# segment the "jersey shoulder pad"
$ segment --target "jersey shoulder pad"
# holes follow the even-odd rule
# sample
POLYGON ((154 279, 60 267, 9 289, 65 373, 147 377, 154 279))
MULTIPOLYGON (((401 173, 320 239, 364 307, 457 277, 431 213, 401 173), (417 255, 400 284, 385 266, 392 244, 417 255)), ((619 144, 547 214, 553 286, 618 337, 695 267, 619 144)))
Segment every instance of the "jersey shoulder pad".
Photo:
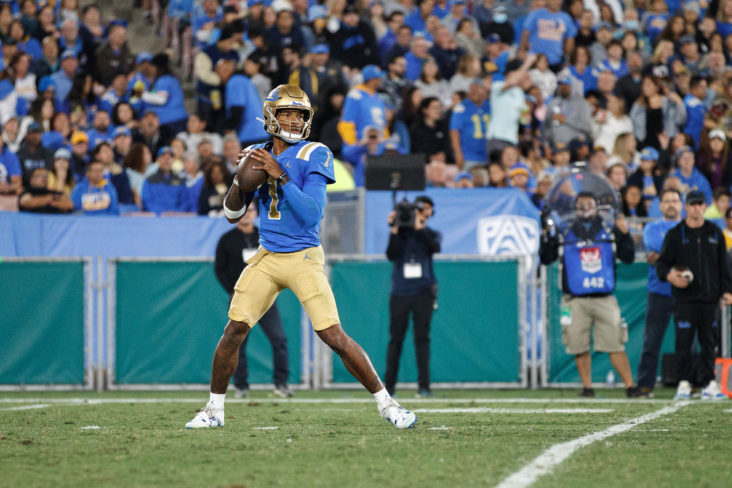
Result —
POLYGON ((319 142, 309 142, 300 147, 296 157, 309 162, 323 160, 327 159, 331 153, 327 146, 319 142))

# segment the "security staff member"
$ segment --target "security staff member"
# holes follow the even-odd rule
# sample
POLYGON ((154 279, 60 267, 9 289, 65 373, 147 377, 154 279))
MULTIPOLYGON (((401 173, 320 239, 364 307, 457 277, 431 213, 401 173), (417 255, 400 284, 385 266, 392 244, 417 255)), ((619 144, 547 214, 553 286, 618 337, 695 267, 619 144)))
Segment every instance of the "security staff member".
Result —
POLYGON ((634 245, 628 231, 628 224, 621 215, 611 230, 597 213, 597 203, 592 193, 582 192, 576 196, 575 205, 577 219, 569 227, 560 242, 560 236, 545 228, 541 238, 539 254, 542 264, 548 264, 562 256, 562 287, 564 294, 562 301, 563 316, 562 335, 567 353, 575 356, 575 363, 584 388, 579 396, 593 397, 590 346, 590 328, 594 324, 594 346, 596 351, 609 353, 610 359, 626 387, 626 394, 630 397, 640 396, 640 390, 634 386, 630 366, 624 347, 626 340, 619 307, 616 299, 612 294, 615 288, 615 254, 625 263, 632 263, 634 259, 634 245))
POLYGON ((387 352, 387 364, 385 376, 385 387, 390 394, 394 393, 397 380, 401 352, 408 325, 410 312, 413 318, 415 347, 418 371, 418 396, 431 396, 429 369, 430 353, 430 322, 435 305, 437 284, 434 273, 432 255, 440 251, 441 235, 436 231, 426 226, 426 222, 434 213, 434 203, 428 196, 420 196, 415 199, 415 216, 413 225, 409 226, 399 225, 399 219, 396 211, 392 211, 388 217, 391 232, 386 254, 388 259, 393 263, 392 284, 389 306, 390 310, 390 340, 387 352))
POLYGON ((723 231, 711 222, 704 220, 703 215, 706 208, 706 197, 701 191, 693 190, 687 193, 685 206, 687 218, 667 232, 656 266, 657 274, 660 280, 671 283, 676 333, 676 353, 678 357, 678 376, 680 380, 676 395, 676 399, 689 399, 691 392, 691 382, 694 378, 691 366, 691 349, 695 334, 701 347, 699 379, 705 387, 702 391, 702 399, 716 400, 724 397, 714 379, 714 364, 720 337, 718 315, 720 299, 728 305, 732 303, 732 277, 723 231))
MULTIPOLYGON (((242 219, 237 223, 237 227, 221 236, 217 246, 215 261, 215 273, 222 286, 231 297, 233 294, 235 285, 248 259, 255 255, 259 247, 259 232, 254 223, 257 216, 257 207, 256 203, 249 207, 242 219)), ((260 319, 259 323, 272 347, 273 353, 273 361, 275 394, 282 397, 291 397, 292 393, 287 384, 289 373, 287 341, 280 315, 277 307, 274 303, 269 310, 260 319)), ((248 341, 248 336, 239 348, 239 358, 237 368, 234 374, 235 396, 239 398, 247 396, 249 387, 246 348, 248 341)))

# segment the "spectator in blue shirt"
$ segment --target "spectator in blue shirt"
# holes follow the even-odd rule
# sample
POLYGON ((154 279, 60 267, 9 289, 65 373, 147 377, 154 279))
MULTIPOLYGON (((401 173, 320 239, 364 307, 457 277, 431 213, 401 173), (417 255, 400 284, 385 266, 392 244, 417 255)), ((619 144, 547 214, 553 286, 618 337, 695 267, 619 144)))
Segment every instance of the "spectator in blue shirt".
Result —
POLYGON ((687 193, 694 190, 701 191, 705 196, 707 202, 711 205, 712 199, 712 191, 709 183, 705 176, 695 167, 695 158, 693 149, 688 146, 684 146, 676 151, 676 164, 677 168, 669 175, 678 177, 681 182, 681 190, 683 194, 687 193))
POLYGON ((75 186, 72 192, 71 197, 75 210, 82 210, 85 215, 119 215, 119 210, 117 193, 115 187, 104 176, 104 164, 100 161, 91 161, 87 167, 86 176, 82 181, 75 186))
POLYGON ((661 282, 656 274, 655 263, 659 256, 666 233, 678 224, 681 219, 682 200, 681 195, 677 190, 667 189, 661 192, 660 199, 660 207, 663 219, 648 223, 643 229, 643 243, 646 250, 646 257, 649 264, 647 286, 647 299, 645 328, 643 338, 643 346, 637 376, 637 383, 644 395, 649 397, 654 387, 658 369, 660 348, 671 317, 672 308, 671 285, 667 282, 661 282))
POLYGON ((163 214, 171 212, 188 212, 188 194, 185 182, 181 176, 174 174, 172 170, 173 157, 172 150, 166 146, 159 149, 157 163, 159 169, 144 180, 142 191, 142 206, 144 211, 154 212, 158 214, 163 214))
POLYGON ((433 11, 435 4, 434 0, 423 0, 419 7, 411 14, 406 17, 405 22, 412 30, 413 35, 419 32, 423 34, 427 32, 426 27, 426 19, 433 11))
POLYGON ((696 75, 691 78, 689 88, 689 92, 683 99, 686 109, 687 117, 683 132, 691 136, 694 141, 695 148, 699 149, 700 138, 703 127, 707 109, 704 104, 707 93, 707 83, 706 79, 696 75))
POLYGON ((365 127, 375 127, 383 132, 381 139, 386 138, 386 110, 384 102, 377 92, 380 85, 385 76, 384 72, 374 65, 367 65, 362 72, 364 83, 352 89, 348 94, 344 103, 341 119, 338 123, 338 132, 346 145, 354 145, 363 139, 365 127))
POLYGON ((576 25, 570 16, 560 10, 562 0, 547 0, 546 7, 532 11, 526 19, 523 25, 523 33, 521 41, 521 48, 546 55, 553 71, 557 72, 561 70, 564 54, 574 51, 574 38, 577 33, 576 25))
POLYGON ((466 99, 454 107, 450 120, 450 139, 456 163, 460 169, 469 169, 473 166, 484 165, 488 162, 487 145, 487 136, 490 120, 490 102, 486 99, 487 95, 482 79, 476 78, 471 82, 466 99))
POLYGON ((598 70, 600 71, 608 70, 614 74, 616 78, 620 78, 628 74, 629 70, 627 63, 623 58, 623 47, 619 39, 612 39, 607 47, 607 58, 598 64, 598 70))
POLYGON ((263 123, 260 121, 262 102, 255 86, 247 76, 240 72, 234 72, 234 61, 224 61, 225 66, 220 69, 222 81, 225 85, 225 105, 227 121, 227 128, 235 131, 243 147, 268 139, 268 135, 264 129, 263 123))
POLYGON ((404 56, 407 62, 405 77, 411 81, 415 81, 420 77, 422 70, 422 66, 429 57, 428 48, 429 50, 429 43, 423 35, 415 35, 412 39, 410 49, 404 56))
POLYGON ((156 78, 151 90, 144 93, 142 99, 158 117, 160 124, 160 136, 163 144, 168 144, 173 137, 186 129, 188 115, 185 109, 184 96, 180 82, 170 71, 168 54, 161 53, 154 56, 152 62, 156 69, 156 78))
POLYGON ((73 50, 67 50, 62 53, 60 67, 58 71, 51 75, 51 80, 53 81, 55 89, 55 98, 57 106, 62 105, 67 101, 73 85, 73 81, 79 66, 77 55, 73 50))

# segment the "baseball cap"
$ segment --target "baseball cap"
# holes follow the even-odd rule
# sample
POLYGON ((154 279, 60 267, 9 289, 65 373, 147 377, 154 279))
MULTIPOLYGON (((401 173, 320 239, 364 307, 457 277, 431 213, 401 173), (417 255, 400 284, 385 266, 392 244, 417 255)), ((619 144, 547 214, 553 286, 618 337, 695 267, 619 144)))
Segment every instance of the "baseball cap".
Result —
POLYGON ((57 149, 54 154, 54 160, 61 159, 65 159, 70 160, 71 156, 71 152, 66 148, 64 147, 60 147, 62 148, 57 149))
POLYGON ((126 29, 128 25, 127 21, 120 19, 112 19, 108 24, 108 28, 110 29, 113 27, 118 26, 122 27, 126 29))
POLYGON ((608 22, 600 22, 597 27, 597 31, 601 30, 602 29, 613 30, 613 26, 608 22))
POLYGON ((685 203, 689 205, 697 204, 702 203, 706 204, 706 198, 703 192, 696 190, 690 190, 686 195, 685 203))
POLYGON ((39 92, 44 92, 49 89, 54 89, 55 91, 55 83, 53 79, 52 79, 50 75, 45 75, 47 76, 42 77, 39 82, 38 89, 39 92))
POLYGON ((67 49, 62 53, 61 57, 61 61, 72 57, 78 59, 76 52, 71 49, 67 49))
POLYGON ((561 85, 571 85, 572 83, 572 79, 570 75, 565 75, 563 76, 562 76, 557 79, 557 83, 561 85))
POLYGON ((690 146, 686 145, 681 147, 676 151, 675 155, 676 159, 680 158, 681 155, 687 152, 691 152, 692 153, 694 152, 692 148, 690 146))
POLYGON ((247 2, 247 6, 249 7, 253 7, 252 6, 264 3, 263 0, 248 0, 247 2))
POLYGON ((343 15, 347 14, 352 13, 358 14, 358 9, 353 5, 348 5, 344 8, 343 13, 343 15))
POLYGON ((168 146, 164 146, 160 148, 157 153, 157 157, 159 157, 164 154, 168 154, 172 156, 173 154, 172 149, 168 146))
POLYGON ((529 177, 531 173, 528 167, 523 163, 517 161, 509 170, 509 178, 513 177, 514 175, 524 174, 529 177))
POLYGON ((371 64, 364 67, 362 71, 362 75, 365 82, 370 80, 374 78, 384 78, 385 76, 384 72, 376 65, 371 64))
POLYGON ((651 147, 646 147, 641 151, 640 158, 641 160, 650 161, 657 161, 659 157, 659 153, 658 152, 655 148, 651 147))
POLYGON ((121 136, 131 136, 131 131, 125 126, 120 126, 115 129, 114 134, 114 138, 121 136))
POLYGON ((309 7, 308 12, 308 22, 312 23, 319 18, 327 18, 327 9, 325 6, 316 4, 309 7))
POLYGON ((41 126, 38 122, 33 122, 28 126, 27 133, 36 132, 42 132, 43 130, 41 126))
POLYGON ((86 133, 87 132, 80 131, 76 131, 72 134, 71 138, 71 142, 72 144, 76 144, 81 142, 85 142, 88 143, 89 141, 88 137, 86 133))
POLYGON ((141 51, 137 56, 136 60, 137 64, 140 64, 144 62, 148 62, 152 61, 152 55, 150 52, 146 51, 141 51))
POLYGON ((499 34, 495 33, 490 33, 486 38, 486 42, 490 44, 501 42, 501 39, 499 34))
POLYGON ((311 53, 316 54, 326 54, 330 52, 329 47, 327 44, 315 44, 311 50, 311 53))
POLYGON ((726 141, 726 136, 723 130, 719 129, 714 129, 710 131, 708 135, 710 140, 716 138, 718 138, 722 140, 722 141, 726 141))
POLYGON ((563 142, 555 142, 553 146, 552 147, 552 152, 556 152, 569 151, 569 148, 567 144, 563 142))
POLYGON ((696 43, 694 36, 693 36, 689 34, 682 36, 679 40, 679 41, 681 45, 691 43, 696 43))
POLYGON ((473 177, 472 176, 469 172, 465 171, 461 172, 460 172, 456 175, 454 180, 456 183, 464 179, 468 180, 473 181, 473 177))
POLYGON ((537 177, 537 182, 548 181, 553 182, 554 178, 553 174, 548 171, 541 171, 537 177))

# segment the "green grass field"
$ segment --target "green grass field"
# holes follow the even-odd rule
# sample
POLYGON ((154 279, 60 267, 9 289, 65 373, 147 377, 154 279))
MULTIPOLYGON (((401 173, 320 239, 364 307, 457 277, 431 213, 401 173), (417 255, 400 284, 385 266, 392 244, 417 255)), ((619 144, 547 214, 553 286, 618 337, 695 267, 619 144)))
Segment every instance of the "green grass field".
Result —
POLYGON ((574 391, 439 391, 435 399, 415 400, 412 392, 401 392, 400 403, 416 411, 420 419, 414 429, 401 432, 379 417, 371 398, 362 392, 298 392, 292 400, 277 399, 266 392, 255 392, 247 401, 227 401, 226 426, 222 429, 187 431, 183 426, 208 399, 203 392, 0 393, 0 486, 66 487, 149 486, 169 487, 228 486, 259 487, 453 487, 496 486, 552 447, 654 413, 658 416, 622 432, 582 446, 531 485, 538 487, 626 486, 631 487, 732 487, 732 462, 730 458, 732 402, 707 403, 696 400, 667 414, 656 413, 673 405, 671 390, 659 390, 655 400, 626 400, 620 389, 601 393, 604 398, 581 402, 574 391))

